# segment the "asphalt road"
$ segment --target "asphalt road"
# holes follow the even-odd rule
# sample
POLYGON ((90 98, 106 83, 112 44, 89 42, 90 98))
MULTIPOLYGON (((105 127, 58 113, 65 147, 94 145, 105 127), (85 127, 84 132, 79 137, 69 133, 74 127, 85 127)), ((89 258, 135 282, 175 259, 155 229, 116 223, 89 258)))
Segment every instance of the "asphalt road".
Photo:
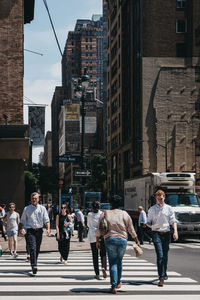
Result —
MULTIPOLYGON (((168 265, 168 271, 175 271, 179 273, 183 276, 185 277, 189 277, 195 280, 200 284, 200 240, 186 240, 178 242, 175 243, 171 243, 172 247, 169 252, 168 265), (177 249, 173 249, 176 247, 177 245, 177 249)), ((156 263, 156 256, 154 248, 152 246, 152 249, 144 249, 144 251, 143 258, 148 260, 149 262, 156 263)))

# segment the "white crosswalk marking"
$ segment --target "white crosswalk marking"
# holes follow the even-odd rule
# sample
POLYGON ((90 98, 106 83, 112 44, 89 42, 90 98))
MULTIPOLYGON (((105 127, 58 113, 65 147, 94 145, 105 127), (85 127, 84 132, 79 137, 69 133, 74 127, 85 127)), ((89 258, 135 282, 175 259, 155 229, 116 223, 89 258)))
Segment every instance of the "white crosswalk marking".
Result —
MULTIPOLYGON (((115 296, 108 293, 110 286, 109 278, 98 280, 94 279, 94 273, 91 255, 91 251, 71 251, 69 257, 68 263, 66 265, 59 263, 59 253, 44 253, 40 254, 38 262, 38 274, 34 277, 31 275, 29 263, 25 262, 25 255, 20 255, 17 259, 13 259, 5 255, 0 258, 0 299, 7 300, 38 300, 40 295, 43 300, 63 300, 70 297, 70 300, 101 300, 106 296, 115 296)), ((133 299, 133 295, 137 295, 137 300, 145 300, 148 296, 148 300, 158 300, 162 296, 162 300, 167 300, 170 295, 170 300, 181 300, 188 299, 199 300, 200 296, 200 285, 194 280, 190 278, 184 277, 180 274, 174 271, 168 271, 169 278, 163 288, 157 287, 157 270, 156 265, 143 259, 137 259, 133 256, 126 254, 123 263, 123 270, 122 287, 118 291, 117 297, 119 300, 123 299, 128 300, 133 299)))

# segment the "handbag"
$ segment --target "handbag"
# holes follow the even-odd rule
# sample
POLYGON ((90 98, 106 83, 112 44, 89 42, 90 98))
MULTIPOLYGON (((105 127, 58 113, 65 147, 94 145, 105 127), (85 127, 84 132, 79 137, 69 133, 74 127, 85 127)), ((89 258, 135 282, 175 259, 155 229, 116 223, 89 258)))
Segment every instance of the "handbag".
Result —
POLYGON ((104 211, 104 215, 100 220, 98 228, 101 236, 102 236, 106 235, 109 230, 108 225, 108 223, 106 219, 106 211, 104 211))
POLYGON ((133 248, 137 259, 138 258, 141 256, 142 256, 143 252, 142 248, 140 247, 136 244, 135 245, 134 243, 133 248))

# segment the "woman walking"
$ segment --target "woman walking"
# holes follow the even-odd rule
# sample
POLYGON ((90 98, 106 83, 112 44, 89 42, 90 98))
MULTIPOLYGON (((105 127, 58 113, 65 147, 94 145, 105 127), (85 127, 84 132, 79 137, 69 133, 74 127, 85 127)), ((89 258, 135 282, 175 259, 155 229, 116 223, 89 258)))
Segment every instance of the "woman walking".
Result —
MULTIPOLYGON (((122 270, 122 262, 126 249, 128 236, 127 231, 135 240, 137 245, 140 246, 139 240, 132 224, 132 220, 126 211, 119 209, 120 205, 120 198, 111 198, 111 204, 112 210, 107 210, 101 214, 99 223, 104 214, 108 224, 108 231, 104 236, 107 255, 108 255, 110 275, 110 280, 111 286, 110 293, 117 294, 117 288, 120 288, 122 284, 121 282, 122 270)), ((100 234, 99 230, 97 230, 97 241, 99 240, 100 234)))
POLYGON ((7 230, 8 242, 8 246, 10 253, 10 255, 15 257, 15 259, 18 255, 17 252, 17 243, 18 227, 20 220, 19 213, 15 212, 15 203, 11 202, 9 205, 9 211, 5 214, 4 219, 4 226, 6 225, 7 230))
POLYGON ((68 257, 69 253, 70 245, 71 231, 73 228, 72 220, 69 214, 67 214, 67 206, 66 204, 62 204, 60 214, 56 216, 56 230, 58 245, 58 249, 60 253, 60 259, 61 263, 64 259, 64 262, 66 265, 68 257))
POLYGON ((100 237, 98 241, 100 243, 96 244, 96 234, 98 223, 100 216, 103 212, 98 209, 100 208, 100 204, 97 200, 92 203, 92 212, 89 212, 87 218, 87 224, 89 228, 88 235, 88 240, 90 244, 92 252, 94 270, 96 275, 95 276, 96 279, 100 279, 99 268, 98 252, 98 248, 99 248, 102 268, 103 277, 105 278, 107 277, 106 268, 107 270, 107 265, 106 252, 105 245, 103 237, 100 237))

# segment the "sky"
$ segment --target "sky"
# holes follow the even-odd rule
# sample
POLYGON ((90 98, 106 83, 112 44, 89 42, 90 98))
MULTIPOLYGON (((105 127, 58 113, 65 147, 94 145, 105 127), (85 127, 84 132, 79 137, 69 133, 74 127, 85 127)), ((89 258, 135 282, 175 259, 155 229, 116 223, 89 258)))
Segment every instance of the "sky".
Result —
MULTIPOLYGON (((24 29, 24 56, 24 96, 26 100, 24 100, 24 124, 28 123, 28 103, 27 98, 36 104, 42 104, 46 105, 45 132, 51 129, 51 103, 54 91, 56 86, 61 86, 61 55, 56 42, 50 22, 43 0, 35 0, 35 5, 34 20, 29 24, 25 24, 24 29), (43 55, 34 54, 28 51, 35 51, 43 55)), ((74 30, 77 19, 91 19, 93 14, 102 14, 102 0, 46 0, 62 52, 63 52, 69 30, 74 30)), ((33 162, 38 162, 39 155, 43 148, 37 148, 33 147, 33 162)))

